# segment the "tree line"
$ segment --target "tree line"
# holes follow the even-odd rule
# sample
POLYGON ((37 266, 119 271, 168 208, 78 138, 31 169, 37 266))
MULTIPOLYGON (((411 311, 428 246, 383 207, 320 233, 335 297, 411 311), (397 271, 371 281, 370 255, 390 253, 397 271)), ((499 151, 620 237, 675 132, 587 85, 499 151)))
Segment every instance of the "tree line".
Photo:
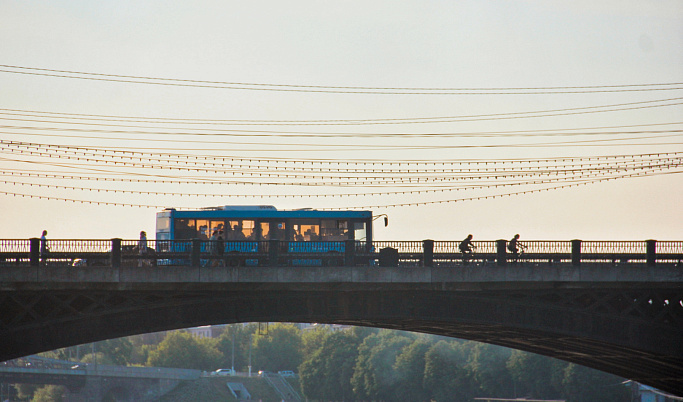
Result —
POLYGON ((298 373, 302 392, 309 401, 470 401, 477 397, 547 399, 565 399, 569 402, 595 401, 618 402, 630 400, 630 391, 622 383, 624 379, 605 373, 547 357, 488 344, 430 335, 360 327, 335 330, 328 326, 319 326, 302 331, 296 324, 271 324, 266 327, 252 323, 225 326, 221 334, 214 338, 198 338, 183 330, 114 339, 96 343, 94 347, 67 348, 47 353, 50 357, 108 364, 184 368, 211 371, 220 368, 232 368, 246 373, 251 363, 252 373, 262 370, 269 371, 292 370, 298 373))

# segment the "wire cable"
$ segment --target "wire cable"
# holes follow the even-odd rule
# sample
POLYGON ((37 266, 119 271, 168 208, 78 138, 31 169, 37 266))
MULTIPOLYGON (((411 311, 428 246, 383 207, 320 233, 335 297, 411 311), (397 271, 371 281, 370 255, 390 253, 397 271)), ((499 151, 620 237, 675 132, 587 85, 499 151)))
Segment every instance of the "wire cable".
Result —
POLYGON ((502 88, 422 88, 342 86, 324 86, 289 84, 248 83, 244 82, 209 81, 185 79, 151 77, 128 75, 98 73, 30 67, 11 65, 0 65, 0 72, 29 75, 101 81, 169 86, 226 89, 290 92, 349 94, 414 95, 519 95, 542 94, 594 93, 617 92, 632 92, 678 90, 683 89, 683 83, 630 84, 589 86, 559 87, 502 88))

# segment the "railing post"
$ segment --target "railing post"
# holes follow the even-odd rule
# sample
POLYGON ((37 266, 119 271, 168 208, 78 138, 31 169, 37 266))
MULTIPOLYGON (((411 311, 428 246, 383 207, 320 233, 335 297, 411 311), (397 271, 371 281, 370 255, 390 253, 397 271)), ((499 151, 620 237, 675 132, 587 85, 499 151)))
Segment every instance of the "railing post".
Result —
POLYGON ((496 240, 497 258, 497 264, 500 265, 506 265, 507 261, 506 244, 506 240, 502 239, 498 239, 500 240, 496 240))
POLYGON ((269 266, 276 266, 278 265, 279 255, 279 249, 280 241, 278 240, 269 240, 269 266))
POLYGON ((201 261, 200 257, 201 253, 201 245, 202 243, 200 239, 192 239, 191 258, 191 263, 192 267, 198 267, 201 265, 201 261))
POLYGON ((648 267, 655 267, 656 265, 656 240, 655 240, 649 239, 651 240, 646 240, 646 262, 648 267))
POLYGON ((111 241, 111 256, 110 254, 112 268, 121 268, 121 244, 122 240, 119 238, 112 238, 111 241))
POLYGON ((30 238, 30 266, 33 267, 38 267, 39 265, 40 251, 40 239, 38 238, 30 238))
POLYGON ((349 239, 345 241, 345 245, 344 266, 355 266, 356 244, 356 240, 349 239))
POLYGON ((434 240, 426 239, 428 240, 423 240, 423 265, 426 267, 433 267, 434 247, 434 240))
POLYGON ((581 252, 582 240, 575 239, 571 241, 571 255, 572 265, 577 267, 581 265, 581 252))

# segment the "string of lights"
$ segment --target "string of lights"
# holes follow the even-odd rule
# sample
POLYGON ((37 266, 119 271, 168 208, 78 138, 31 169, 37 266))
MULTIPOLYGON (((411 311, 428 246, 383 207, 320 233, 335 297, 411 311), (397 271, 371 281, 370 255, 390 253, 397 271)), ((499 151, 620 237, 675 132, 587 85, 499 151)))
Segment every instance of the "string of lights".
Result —
MULTIPOLYGON (((336 172, 336 174, 312 172, 299 173, 291 170, 287 172, 283 169, 277 172, 263 168, 259 170, 253 171, 246 169, 223 169, 217 166, 210 167, 165 165, 148 162, 104 161, 80 157, 60 156, 60 158, 73 159, 83 163, 72 163, 66 166, 71 168, 80 167, 102 166, 108 163, 127 168, 148 169, 166 169, 182 171, 211 173, 242 177, 277 178, 281 180, 296 179, 323 180, 333 180, 345 184, 352 184, 365 183, 369 184, 446 181, 487 177, 503 178, 508 177, 528 177, 538 175, 565 175, 580 172, 598 172, 621 171, 631 169, 656 168, 666 168, 675 167, 681 164, 682 158, 668 158, 663 161, 649 160, 628 164, 621 163, 614 165, 587 167, 574 167, 567 165, 554 169, 544 166, 535 170, 522 170, 498 168, 492 169, 473 169, 457 171, 432 173, 417 173, 396 172, 388 170, 371 174, 367 172, 361 177, 357 172, 352 175, 336 172)), ((50 164, 46 162, 28 160, 12 159, 18 162, 50 164)))
MULTIPOLYGON (((619 177, 598 178, 574 183, 558 185, 544 188, 519 191, 489 195, 477 196, 443 200, 434 200, 380 205, 354 206, 346 206, 342 208, 320 208, 321 210, 366 209, 419 206, 470 201, 495 199, 510 196, 514 196, 538 193, 547 191, 563 189, 602 182, 627 178, 642 177, 642 174, 635 174, 627 176, 619 177)), ((17 197, 61 201, 84 204, 111 206, 122 206, 160 209, 167 207, 164 205, 156 204, 142 204, 107 201, 88 200, 44 195, 20 193, 0 190, 0 194, 17 197)), ((679 173, 683 172, 672 172, 669 174, 679 173)), ((183 209, 180 206, 175 209, 183 209)))
MULTIPOLYGON (((472 163, 459 162, 444 163, 441 168, 428 169, 411 167, 386 169, 383 165, 381 169, 375 168, 344 168, 339 166, 319 167, 307 167, 305 163, 294 165, 265 163, 260 160, 253 162, 233 162, 222 157, 213 157, 210 161, 205 157, 195 157, 191 159, 188 155, 183 159, 167 155, 125 151, 118 153, 112 153, 108 150, 92 149, 82 147, 50 145, 5 141, 0 140, 0 144, 7 146, 0 152, 24 154, 34 157, 52 157, 108 164, 120 164, 126 166, 134 161, 139 163, 164 164, 154 166, 171 167, 175 165, 182 165, 184 169, 195 170, 196 166, 210 171, 227 170, 235 170, 255 172, 276 171, 330 173, 390 173, 399 174, 454 173, 467 173, 485 171, 490 171, 494 172, 516 170, 547 169, 563 170, 569 167, 568 163, 555 164, 537 162, 533 165, 528 162, 523 166, 499 166, 501 162, 491 162, 493 166, 479 167, 480 161, 476 162, 476 167, 470 167, 472 163)), ((679 159, 683 152, 678 153, 674 152, 669 154, 641 155, 634 156, 629 159, 604 159, 593 162, 580 160, 576 163, 571 164, 574 168, 587 169, 594 169, 602 166, 625 165, 636 163, 642 163, 643 160, 665 162, 679 159)))
POLYGON ((623 154, 576 156, 563 157, 559 156, 540 158, 459 159, 409 160, 343 159, 270 158, 188 153, 175 153, 148 151, 136 148, 88 146, 35 143, 22 141, 0 140, 0 145, 7 147, 40 150, 53 150, 57 152, 71 152, 84 155, 95 154, 115 158, 134 157, 138 156, 151 159, 158 158, 172 158, 183 162, 192 160, 216 163, 236 163, 240 167, 244 167, 244 163, 253 164, 260 166, 266 163, 270 164, 275 163, 287 166, 307 164, 332 166, 336 169, 343 165, 392 167, 405 165, 412 170, 420 166, 452 165, 481 165, 557 163, 561 162, 582 163, 591 163, 595 161, 613 161, 650 158, 680 157, 683 153, 678 151, 637 154, 623 154))
MULTIPOLYGON (((310 194, 295 193, 285 194, 278 193, 258 194, 221 193, 209 192, 182 192, 101 188, 59 185, 52 183, 39 183, 0 179, 0 183, 23 186, 57 189, 109 193, 163 196, 220 198, 319 198, 354 197, 384 196, 393 195, 414 195, 460 191, 488 189, 527 185, 535 185, 562 182, 575 182, 602 175, 594 173, 581 173, 570 177, 563 177, 548 179, 502 183, 468 185, 452 186, 445 188, 427 188, 419 190, 352 193, 310 194)), ((655 168, 650 171, 625 174, 613 175, 612 178, 622 178, 640 176, 648 176, 678 172, 657 172, 655 168)), ((12 176, 13 171, 9 173, 0 173, 0 176, 12 176)))

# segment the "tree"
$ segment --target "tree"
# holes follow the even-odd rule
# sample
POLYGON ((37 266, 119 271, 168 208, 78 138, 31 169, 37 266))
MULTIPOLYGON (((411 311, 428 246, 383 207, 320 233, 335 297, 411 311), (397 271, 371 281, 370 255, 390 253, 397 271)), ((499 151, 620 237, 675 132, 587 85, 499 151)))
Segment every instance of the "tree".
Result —
POLYGON ((431 345, 424 340, 419 339, 403 349, 397 357, 394 366, 394 370, 397 376, 396 395, 400 395, 403 399, 413 401, 429 401, 429 392, 424 388, 425 356, 431 345))
POLYGON ((555 379, 554 373, 560 372, 566 364, 558 360, 536 354, 513 350, 507 363, 507 367, 514 382, 514 388, 516 392, 513 396, 526 396, 534 398, 553 398, 560 395, 560 386, 555 379))
POLYGON ((64 386, 54 385, 47 385, 36 390, 33 397, 32 402, 59 402, 63 401, 66 392, 64 386))
POLYGON ((563 377, 562 381, 564 398, 565 396, 568 402, 587 402, 599 400, 606 402, 610 402, 629 401, 630 391, 622 384, 623 378, 575 364, 568 364, 563 371, 563 377))
POLYGON ((351 331, 339 331, 337 332, 327 332, 323 338, 320 347, 302 363, 299 370, 301 385, 304 394, 307 398, 327 401, 336 400, 351 400, 353 396, 353 389, 351 385, 351 381, 358 352, 359 339, 351 331))
POLYGON ((123 366, 127 365, 132 354, 133 346, 132 342, 127 338, 116 338, 95 343, 95 350, 104 354, 114 364, 123 366))
POLYGON ((511 354, 511 350, 503 347, 481 343, 477 343, 473 349, 467 367, 472 373, 473 377, 484 396, 489 397, 506 397, 514 393, 512 380, 506 366, 506 363, 511 354))
POLYGON ((256 330, 256 326, 252 324, 245 326, 238 324, 235 324, 227 326, 216 340, 216 347, 222 354, 224 358, 221 364, 222 367, 232 367, 233 363, 233 351, 234 353, 234 368, 239 371, 245 371, 249 363, 248 355, 249 349, 249 344, 252 340, 252 336, 256 330), (233 347, 233 338, 234 340, 234 350, 233 347))
POLYGON ((455 341, 449 341, 441 340, 429 348, 425 355, 425 366, 423 383, 425 388, 431 392, 431 398, 437 402, 457 400, 470 400, 472 397, 472 385, 473 381, 467 370, 463 369, 466 363, 466 358, 463 345, 455 341))
POLYGON ((150 351, 147 363, 150 366, 195 369, 210 371, 218 367, 224 356, 215 347, 215 342, 210 339, 198 339, 186 332, 175 331, 169 333, 155 351, 150 351))
POLYGON ((303 359, 304 361, 308 359, 316 352, 322 347, 325 338, 331 333, 331 329, 326 326, 316 326, 314 329, 305 331, 302 335, 302 347, 303 359))
POLYGON ((297 327, 292 324, 286 324, 278 323, 269 326, 268 334, 254 337, 253 343, 252 358, 254 366, 262 370, 274 371, 287 370, 296 370, 303 361, 302 354, 302 343, 300 331, 297 327))
POLYGON ((357 397, 361 399, 382 400, 398 400, 395 390, 397 380, 394 370, 396 359, 402 350, 414 340, 404 334, 393 331, 383 330, 377 334, 366 337, 359 350, 359 354, 351 382, 357 397))

